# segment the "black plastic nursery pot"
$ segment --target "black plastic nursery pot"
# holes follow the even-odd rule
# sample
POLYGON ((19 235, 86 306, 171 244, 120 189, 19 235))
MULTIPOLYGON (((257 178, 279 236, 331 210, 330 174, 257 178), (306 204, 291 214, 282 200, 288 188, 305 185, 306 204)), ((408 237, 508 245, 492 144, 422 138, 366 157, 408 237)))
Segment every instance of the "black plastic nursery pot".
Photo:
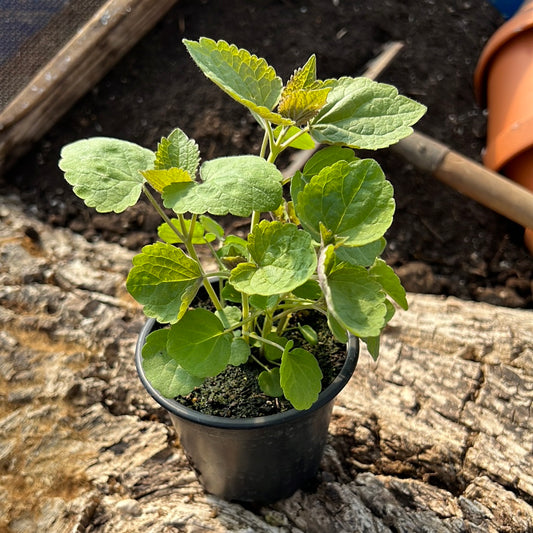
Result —
POLYGON ((156 402, 168 411, 184 451, 200 482, 206 491, 227 500, 234 501, 267 503, 288 497, 316 476, 327 440, 328 428, 335 398, 349 381, 357 364, 359 352, 359 340, 351 335, 347 345, 347 356, 341 371, 333 382, 321 392, 315 404, 305 411, 291 410, 279 414, 250 418, 228 418, 202 414, 185 406, 174 400, 163 397, 147 380, 142 367, 142 348, 149 333, 156 327, 156 322, 150 318, 141 331, 136 348, 135 358, 137 370, 143 385, 156 402))

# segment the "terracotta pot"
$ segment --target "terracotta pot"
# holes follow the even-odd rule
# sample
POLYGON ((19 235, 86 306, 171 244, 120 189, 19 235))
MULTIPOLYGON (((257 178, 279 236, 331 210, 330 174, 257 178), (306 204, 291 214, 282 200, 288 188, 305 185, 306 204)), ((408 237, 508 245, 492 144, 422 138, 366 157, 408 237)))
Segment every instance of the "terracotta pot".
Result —
MULTIPOLYGON (((488 42, 481 55, 474 76, 474 86, 479 104, 488 108, 487 144, 483 159, 486 166, 491 169, 504 174, 529 190, 533 191, 533 1, 525 1, 518 13, 498 29, 488 42)), ((526 243, 533 253, 533 228, 527 228, 526 233, 526 243)))

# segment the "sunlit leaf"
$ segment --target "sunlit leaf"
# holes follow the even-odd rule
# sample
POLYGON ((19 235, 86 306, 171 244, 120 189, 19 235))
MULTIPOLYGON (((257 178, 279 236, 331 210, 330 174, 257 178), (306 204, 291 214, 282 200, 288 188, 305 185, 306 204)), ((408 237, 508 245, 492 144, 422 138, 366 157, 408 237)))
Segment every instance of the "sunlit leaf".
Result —
POLYGON ((386 295, 379 284, 371 277, 366 268, 345 263, 336 263, 333 246, 329 245, 321 254, 318 271, 320 283, 326 298, 328 310, 342 328, 359 337, 370 337, 379 335, 384 324, 387 311, 386 300, 386 295))
POLYGON ((180 249, 168 244, 158 242, 144 247, 142 252, 133 258, 133 267, 130 271, 126 281, 126 286, 131 295, 144 306, 146 316, 155 318, 161 323, 175 322, 181 318, 194 298, 202 282, 202 275, 198 263, 188 256, 180 249))
POLYGON ((147 378, 153 387, 161 393, 165 398, 174 398, 177 396, 189 394, 192 390, 202 384, 203 379, 193 376, 185 371, 169 354, 166 348, 168 335, 168 329, 161 329, 154 331, 147 336, 145 344, 142 350, 143 361, 142 362, 143 369, 147 378))
POLYGON ((303 226, 318 241, 321 237, 321 225, 340 242, 347 246, 361 246, 379 239, 389 227, 392 222, 395 206, 392 186, 386 179, 379 165, 373 159, 362 159, 350 162, 340 161, 324 168, 307 183, 294 199, 296 212, 303 226))
MULTIPOLYGON (((215 236, 211 233, 206 233, 204 226, 200 222, 196 221, 193 228, 193 234, 191 237, 192 244, 205 244, 215 240, 215 236)), ((169 224, 163 223, 158 227, 157 232, 160 239, 169 244, 183 243, 183 241, 172 228, 169 224)), ((170 222, 180 233, 186 232, 188 234, 190 233, 191 223, 191 219, 184 219, 183 223, 185 227, 183 228, 178 218, 172 218, 170 222)))
POLYGON ((120 213, 137 202, 141 193, 144 179, 140 171, 153 168, 154 158, 153 152, 136 144, 112 138, 96 137, 91 139, 79 140, 62 148, 59 166, 64 172, 66 181, 73 186, 73 190, 89 207, 93 207, 99 212, 112 212, 120 213))
POLYGON ((369 273, 382 287, 385 292, 401 307, 405 310, 409 309, 405 290, 401 284, 400 280, 392 268, 381 259, 377 259, 370 269, 369 273))
POLYGON ((255 114, 274 123, 291 125, 291 121, 272 111, 278 102, 281 94, 283 83, 276 73, 273 67, 269 66, 265 59, 256 56, 244 49, 240 49, 222 40, 216 41, 203 37, 199 41, 183 40, 186 47, 192 58, 204 74, 208 78, 234 99, 249 109, 255 114))
POLYGON ((153 188, 159 192, 162 192, 165 187, 173 183, 184 183, 193 181, 190 175, 185 169, 172 168, 170 169, 154 169, 141 171, 141 173, 146 180, 153 188))
POLYGON ((237 290, 249 294, 259 294, 265 296, 289 292, 303 284, 312 275, 316 267, 316 254, 309 234, 292 224, 262 220, 249 236, 249 242, 248 249, 253 261, 240 264, 231 272, 230 281, 237 290))
POLYGON ((199 149, 195 141, 190 139, 181 129, 177 128, 170 133, 169 138, 162 138, 158 146, 154 168, 160 170, 176 168, 186 171, 188 175, 194 178, 196 172, 199 165, 200 157, 199 149))
POLYGON ((268 211, 276 209, 282 201, 282 187, 281 182, 283 178, 276 166, 260 157, 251 155, 218 158, 202 164, 201 171, 202 182, 180 183, 169 185, 163 192, 164 205, 179 214, 188 212, 200 214, 209 213, 213 215, 225 215, 229 213, 238 216, 244 217, 248 216, 254 211, 268 211))
POLYGON ((309 352, 300 348, 297 348, 283 353, 280 371, 280 383, 286 398, 290 401, 294 408, 299 410, 308 409, 316 401, 321 390, 321 386, 322 372, 316 358, 309 352))
POLYGON ((167 343, 167 349, 181 366, 192 375, 200 377, 210 377, 218 374, 226 367, 230 360, 233 335, 224 331, 224 327, 218 318, 213 313, 201 308, 187 311, 180 321, 171 326, 167 343))
POLYGON ((395 87, 383 83, 379 83, 363 77, 357 78, 344 77, 336 80, 328 96, 326 104, 311 122, 311 135, 318 143, 333 144, 340 144, 363 149, 376 149, 388 147, 412 133, 412 126, 422 117, 426 110, 425 106, 399 94, 395 87))

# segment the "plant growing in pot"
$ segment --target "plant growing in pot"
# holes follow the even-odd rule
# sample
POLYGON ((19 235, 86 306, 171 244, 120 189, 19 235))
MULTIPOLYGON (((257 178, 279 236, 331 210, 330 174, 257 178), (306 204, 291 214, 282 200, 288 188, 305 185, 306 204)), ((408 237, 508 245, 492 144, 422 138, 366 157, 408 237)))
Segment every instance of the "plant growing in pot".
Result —
POLYGON ((99 212, 120 212, 135 204, 143 192, 162 218, 158 241, 147 246, 135 257, 125 285, 149 318, 139 338, 135 360, 142 382, 153 397, 168 410, 184 448, 206 490, 227 499, 264 502, 286 497, 316 474, 324 447, 333 401, 355 369, 360 338, 375 359, 379 353, 379 335, 394 313, 393 302, 407 309, 405 292, 393 270, 379 257, 385 246, 384 234, 392 222, 394 208, 393 189, 375 160, 357 158, 354 148, 379 150, 412 133, 411 126, 425 113, 425 107, 399 94, 394 87, 364 78, 317 79, 315 55, 296 71, 285 85, 265 60, 225 42, 202 38, 197 41, 183 40, 187 50, 206 77, 250 111, 264 133, 260 153, 218 158, 201 163, 198 145, 178 128, 160 140, 156 152, 126 141, 102 137, 77 141, 62 148, 60 166, 76 194, 99 212), (236 374, 264 394, 264 403, 281 411, 266 415, 264 409, 245 417, 200 412, 199 407, 212 389, 236 374), (322 333, 306 322, 311 319, 325 326, 333 339, 345 347, 340 370, 327 382, 323 368, 328 359, 322 333), (284 177, 275 163, 285 150, 313 148, 317 142, 323 146, 292 176, 284 177), (245 218, 250 231, 245 236, 229 235, 214 217, 222 215, 245 218), (207 269, 199 259, 199 248, 206 248, 217 268, 207 269), (200 292, 209 302, 198 304, 200 292), (246 372, 256 368, 254 380, 246 372))

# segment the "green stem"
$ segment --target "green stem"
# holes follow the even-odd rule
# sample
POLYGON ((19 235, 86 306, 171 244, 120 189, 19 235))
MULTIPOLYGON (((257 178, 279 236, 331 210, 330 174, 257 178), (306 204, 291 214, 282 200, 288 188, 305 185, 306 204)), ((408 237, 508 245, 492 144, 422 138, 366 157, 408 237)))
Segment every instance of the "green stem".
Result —
POLYGON ((268 146, 270 137, 268 134, 268 132, 266 124, 265 125, 265 134, 264 134, 262 143, 259 155, 261 156, 259 157, 265 158, 266 151, 268 146))
POLYGON ((279 145, 279 147, 282 151, 289 147, 293 142, 301 136, 309 131, 309 126, 307 125, 306 127, 301 129, 296 133, 284 142, 279 145))
MULTIPOLYGON (((208 280, 205 272, 199 260, 194 247, 188 234, 182 235, 159 205, 145 185, 143 185, 143 190, 152 205, 162 218, 173 230, 183 243, 184 243, 191 258, 195 260, 198 266, 203 279, 202 283, 214 305, 217 310, 222 310, 223 307, 215 291, 208 280)), ((183 215, 179 215, 182 228, 185 228, 183 215)))
POLYGON ((183 243, 186 239, 185 235, 180 232, 175 226, 170 219, 159 205, 156 200, 147 187, 143 184, 143 191, 146 196, 151 204, 157 212, 161 217, 183 243))
POLYGON ((250 330, 250 324, 249 317, 250 311, 249 304, 248 295, 242 293, 242 320, 243 318, 242 333, 243 339, 249 344, 250 330))

